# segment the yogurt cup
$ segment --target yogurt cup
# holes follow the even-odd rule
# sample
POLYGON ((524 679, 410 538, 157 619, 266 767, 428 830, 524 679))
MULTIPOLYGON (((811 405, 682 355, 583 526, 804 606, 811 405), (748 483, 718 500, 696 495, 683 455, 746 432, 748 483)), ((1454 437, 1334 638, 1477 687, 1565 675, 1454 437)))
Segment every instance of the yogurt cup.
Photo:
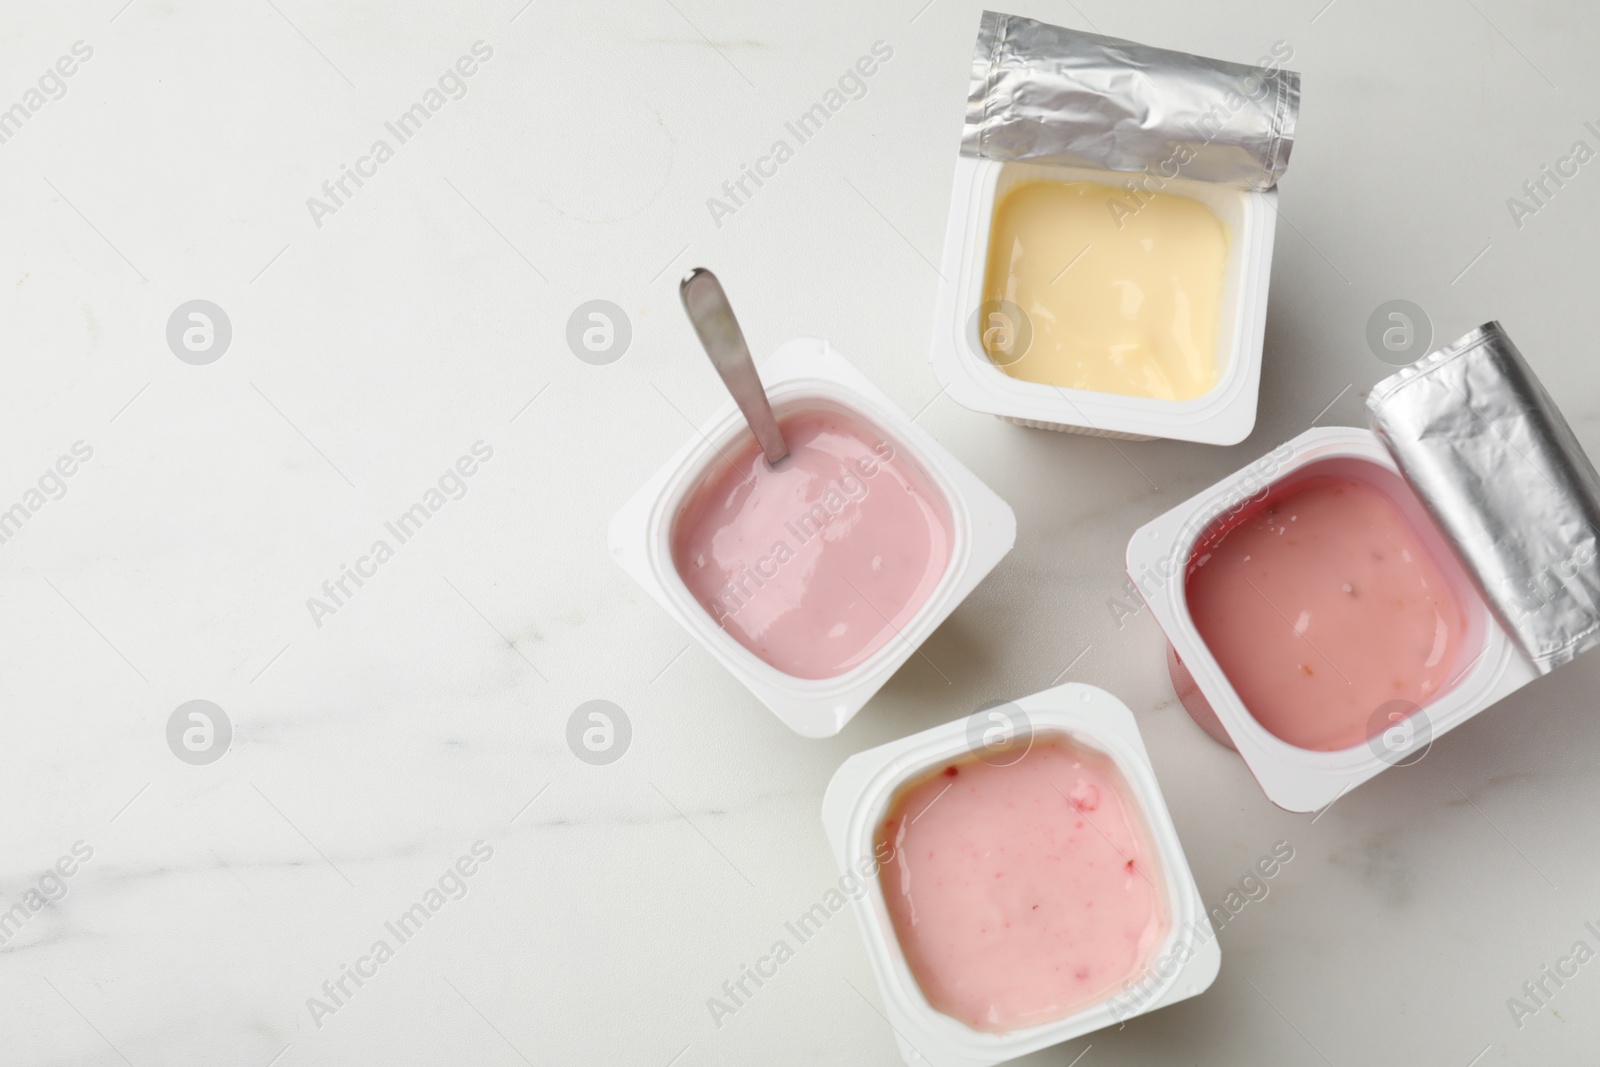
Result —
POLYGON ((1019 380, 998 367, 985 351, 980 335, 990 316, 1014 312, 985 306, 985 274, 996 207, 1008 191, 1028 181, 1093 182, 1119 187, 1131 176, 1116 171, 964 157, 957 160, 948 216, 931 351, 934 373, 958 404, 1026 426, 1132 440, 1163 438, 1229 446, 1245 439, 1254 427, 1259 389, 1267 296, 1277 217, 1275 190, 1258 191, 1178 178, 1168 180, 1160 191, 1197 200, 1211 210, 1229 231, 1230 242, 1216 342, 1218 382, 1210 391, 1192 400, 1172 401, 1068 388, 1019 380))
POLYGON ((802 678, 778 669, 732 637, 690 591, 673 559, 674 526, 687 501, 752 435, 731 399, 615 514, 608 533, 612 556, 682 627, 789 727, 803 736, 821 738, 836 734, 1011 549, 1015 539, 1015 518, 1010 507, 922 429, 824 340, 801 338, 783 344, 760 369, 772 407, 780 421, 792 413, 816 410, 840 413, 872 430, 921 476, 948 513, 950 557, 943 574, 910 617, 897 624, 889 640, 845 672, 826 678, 802 678))
POLYGON ((1389 767, 1419 760, 1432 741, 1537 677, 1537 672, 1492 614, 1460 560, 1377 437, 1363 428, 1314 428, 1138 529, 1127 546, 1127 571, 1170 642, 1168 668, 1182 704, 1209 735, 1238 751, 1270 800, 1289 811, 1315 812, 1389 767), (1321 475, 1352 479, 1379 492, 1388 499, 1445 577, 1466 615, 1462 643, 1450 681, 1406 718, 1376 708, 1367 742, 1334 751, 1313 750, 1285 742, 1262 725, 1242 700, 1197 627, 1186 591, 1190 560, 1207 534, 1254 508, 1276 492, 1321 475))
POLYGON ((834 775, 823 798, 822 820, 840 871, 857 878, 872 870, 866 890, 851 899, 884 1004, 884 1010, 906 1064, 939 1067, 978 1067, 1019 1057, 1199 994, 1212 984, 1220 966, 1219 948, 1131 711, 1111 694, 1090 685, 1068 684, 859 753, 846 761, 834 775), (875 834, 891 810, 898 790, 947 761, 983 753, 991 731, 998 728, 1012 744, 1063 735, 1073 743, 1108 757, 1119 771, 1153 845, 1168 917, 1166 933, 1138 975, 1110 995, 1051 1022, 1003 1033, 978 1030, 932 1007, 912 971, 894 929, 879 878, 875 834))

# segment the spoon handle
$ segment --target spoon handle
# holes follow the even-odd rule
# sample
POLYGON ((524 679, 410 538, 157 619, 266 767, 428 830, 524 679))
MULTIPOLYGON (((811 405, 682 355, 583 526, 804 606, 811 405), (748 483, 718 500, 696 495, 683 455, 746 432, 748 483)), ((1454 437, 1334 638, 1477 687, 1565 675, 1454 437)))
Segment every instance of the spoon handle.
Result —
POLYGON ((737 404, 771 464, 775 465, 789 453, 761 383, 745 339, 719 280, 709 269, 695 268, 680 282, 680 295, 687 313, 713 365, 737 404))

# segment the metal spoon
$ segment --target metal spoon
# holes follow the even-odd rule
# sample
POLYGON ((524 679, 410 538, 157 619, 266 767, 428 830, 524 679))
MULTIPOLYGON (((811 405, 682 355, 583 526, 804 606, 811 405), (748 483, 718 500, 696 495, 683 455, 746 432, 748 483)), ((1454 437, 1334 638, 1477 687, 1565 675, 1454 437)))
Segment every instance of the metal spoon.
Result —
POLYGON ((719 280, 707 268, 695 268, 680 282, 680 295, 686 311, 715 369, 732 395, 763 450, 769 463, 775 465, 788 456, 788 450, 758 375, 745 339, 719 280))

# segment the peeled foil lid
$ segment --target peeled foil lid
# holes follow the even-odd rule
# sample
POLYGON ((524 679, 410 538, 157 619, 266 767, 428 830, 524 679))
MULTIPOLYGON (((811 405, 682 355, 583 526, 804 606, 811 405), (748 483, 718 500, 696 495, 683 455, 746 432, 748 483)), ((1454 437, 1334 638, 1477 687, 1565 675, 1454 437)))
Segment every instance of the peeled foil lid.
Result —
POLYGON ((1560 411, 1499 324, 1491 321, 1378 384, 1367 398, 1370 424, 1475 578, 1486 601, 1502 625, 1542 675, 1600 643, 1600 478, 1560 411))
POLYGON ((1185 178, 1256 190, 1274 187, 1286 168, 1293 141, 1300 97, 1300 75, 1271 65, 1251 67, 1077 31, 987 10, 982 17, 974 54, 961 155, 1003 161, 1026 161, 1128 172, 1147 171, 1159 179, 1185 178))

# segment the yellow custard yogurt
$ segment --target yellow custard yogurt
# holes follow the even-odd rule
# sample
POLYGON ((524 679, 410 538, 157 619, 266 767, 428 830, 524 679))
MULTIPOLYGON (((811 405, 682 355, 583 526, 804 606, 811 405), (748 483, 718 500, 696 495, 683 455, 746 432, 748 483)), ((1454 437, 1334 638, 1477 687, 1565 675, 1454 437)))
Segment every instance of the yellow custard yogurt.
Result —
POLYGON ((1168 193, 1141 193, 1137 202, 1122 190, 1094 182, 1031 181, 1014 187, 1001 198, 994 212, 984 290, 985 302, 1007 300, 1019 307, 1031 320, 1032 339, 1021 359, 1001 346, 1010 344, 1003 331, 984 330, 985 352, 1013 378, 1055 386, 1174 401, 1190 400, 1209 392, 1218 383, 1217 334, 1230 240, 1227 228, 1209 208, 1195 199, 1168 193))

